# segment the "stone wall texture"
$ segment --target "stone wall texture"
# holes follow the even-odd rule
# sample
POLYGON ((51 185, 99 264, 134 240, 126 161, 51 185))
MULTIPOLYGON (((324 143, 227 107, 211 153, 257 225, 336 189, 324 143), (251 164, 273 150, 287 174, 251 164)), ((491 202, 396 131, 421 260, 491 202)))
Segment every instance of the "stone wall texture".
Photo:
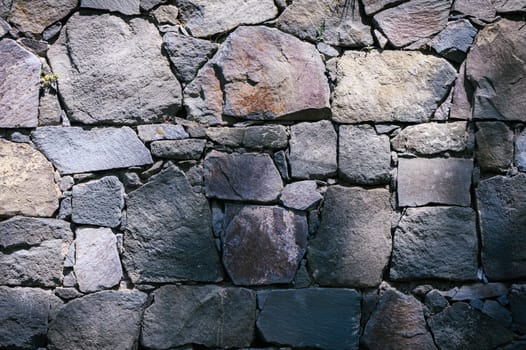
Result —
POLYGON ((526 350, 526 0, 0 0, 0 349, 31 350, 317 349, 332 350, 526 350))

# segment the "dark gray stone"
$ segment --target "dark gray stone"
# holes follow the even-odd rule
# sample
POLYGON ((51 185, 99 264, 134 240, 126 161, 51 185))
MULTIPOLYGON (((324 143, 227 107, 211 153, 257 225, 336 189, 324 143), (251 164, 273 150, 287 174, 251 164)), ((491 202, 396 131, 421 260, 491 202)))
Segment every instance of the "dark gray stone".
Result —
POLYGON ((130 193, 127 202, 127 222, 124 240, 124 265, 133 283, 162 283, 188 280, 206 282, 216 282, 222 280, 222 269, 211 229, 212 223, 211 212, 206 199, 202 194, 193 192, 192 188, 183 172, 172 166, 151 177, 148 183, 130 193))
POLYGON ((475 124, 478 129, 476 133, 476 142, 477 146, 476 155, 478 163, 482 170, 497 172, 502 172, 507 170, 511 165, 513 161, 513 140, 514 136, 512 131, 503 122, 480 122, 475 124))
POLYGON ((283 180, 286 181, 290 180, 289 172, 289 168, 287 158, 287 154, 283 151, 279 151, 275 153, 274 152, 273 158, 276 166, 283 180))
POLYGON ((223 263, 234 284, 239 285, 257 285, 283 283, 291 283, 306 249, 308 228, 306 215, 298 214, 280 207, 250 206, 233 205, 227 204, 225 211, 223 243, 223 263))
POLYGON ((206 140, 198 139, 183 139, 181 140, 164 140, 152 142, 150 146, 151 148, 152 155, 157 157, 178 160, 197 160, 201 158, 206 144, 206 140))
POLYGON ((507 289, 505 285, 500 283, 489 283, 485 284, 479 283, 478 284, 468 285, 464 285, 457 291, 452 295, 452 301, 461 301, 477 299, 483 299, 492 298, 508 294, 507 293, 507 289))
POLYGON ((163 286, 153 293, 154 303, 145 310, 143 323, 141 344, 149 349, 167 349, 189 344, 197 344, 214 348, 249 347, 253 337, 256 313, 256 297, 253 291, 242 288, 227 288, 209 285, 210 286, 163 286))
POLYGON ((435 314, 441 311, 448 306, 449 306, 447 299, 437 290, 433 290, 426 294, 425 299, 425 304, 431 314, 435 314))
POLYGON ((526 225, 526 174, 521 173, 511 178, 501 176, 497 176, 481 181, 477 190, 477 200, 480 218, 482 243, 482 262, 485 272, 489 279, 496 280, 526 278, 526 266, 524 262, 526 258, 526 237, 523 232, 526 225))
POLYGON ((115 12, 119 12, 125 15, 136 15, 140 14, 139 6, 140 4, 140 0, 80 0, 80 8, 88 8, 101 10, 105 10, 115 12))
POLYGON ((465 72, 466 63, 464 62, 460 67, 458 75, 453 90, 452 103, 450 109, 450 119, 470 120, 472 117, 471 98, 473 94, 473 89, 470 82, 467 80, 465 72))
POLYGON ((58 313, 56 317, 49 326, 48 339, 48 350, 81 349, 89 350, 102 349, 133 349, 137 347, 138 343, 142 312, 147 299, 147 294, 137 291, 102 291, 73 300, 66 304, 58 313))
POLYGON ((304 181, 294 182, 285 186, 282 192, 280 199, 281 203, 286 207, 298 210, 306 210, 310 209, 316 205, 323 197, 317 190, 317 185, 315 181, 309 180, 304 181))
POLYGON ((137 129, 139 137, 142 141, 147 142, 159 140, 169 140, 184 139, 189 137, 188 133, 184 130, 183 126, 179 125, 167 124, 150 124, 146 125, 141 125, 137 126, 137 129))
POLYGON ((226 128, 228 127, 212 127, 206 129, 206 136, 213 141, 217 143, 225 146, 234 147, 239 147, 243 141, 244 136, 246 129, 242 127, 226 128))
POLYGON ((127 127, 117 128, 105 128, 85 130, 79 127, 42 127, 35 130, 32 134, 33 142, 59 170, 61 174, 69 174, 145 165, 153 163, 150 153, 131 128, 127 127))
POLYGON ((523 130, 523 131, 517 134, 515 141, 515 165, 522 171, 526 171, 526 129, 523 130))
POLYGON ((261 126, 255 126, 247 127, 245 130, 242 143, 244 147, 258 149, 282 149, 287 147, 288 143, 288 137, 287 128, 282 125, 263 125, 261 126))
POLYGON ((257 326, 266 342, 295 347, 310 347, 340 350, 347 349, 358 349, 360 330, 360 308, 361 296, 357 291, 350 289, 331 289, 316 288, 312 289, 290 290, 274 290, 267 295, 257 322, 257 326))
POLYGON ((503 327, 509 328, 512 322, 512 316, 510 312, 497 301, 492 300, 488 300, 484 302, 483 307, 481 311, 488 316, 499 322, 503 327))
POLYGON ((465 58, 467 53, 473 42, 474 38, 477 33, 477 29, 467 20, 460 20, 449 22, 444 30, 443 30, 427 44, 436 51, 440 55, 458 63, 462 63, 465 58))
POLYGON ((84 295, 77 290, 78 289, 72 288, 65 288, 59 287, 55 289, 54 294, 64 300, 69 300, 81 297, 84 295))
POLYGON ((468 350, 488 350, 493 349, 500 345, 504 345, 513 339, 513 333, 509 330, 505 328, 497 321, 475 310, 465 303, 461 302, 454 304, 440 313, 430 317, 428 322, 434 337, 435 341, 441 350, 465 349, 468 350))
POLYGON ((392 145, 394 149, 400 152, 408 152, 427 155, 435 154, 447 151, 462 151, 466 148, 468 140, 467 127, 467 122, 451 122, 447 123, 426 123, 409 126, 405 128, 397 135, 392 140, 392 145))
POLYGON ((309 266, 314 278, 322 286, 342 286, 373 287, 379 285, 382 279, 382 273, 388 263, 391 250, 391 227, 390 223, 391 209, 389 202, 389 192, 384 189, 365 190, 360 188, 348 188, 340 186, 330 186, 326 192, 320 227, 314 238, 309 241, 308 256, 309 266))
POLYGON ((526 334, 526 285, 512 285, 510 292, 510 306, 514 327, 520 334, 526 334))

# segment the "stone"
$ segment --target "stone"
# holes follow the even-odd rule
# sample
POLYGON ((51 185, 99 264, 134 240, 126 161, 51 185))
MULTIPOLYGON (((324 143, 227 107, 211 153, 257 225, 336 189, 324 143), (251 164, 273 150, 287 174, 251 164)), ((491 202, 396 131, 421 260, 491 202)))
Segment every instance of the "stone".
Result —
POLYGON ((178 79, 184 83, 188 83, 193 80, 199 70, 213 55, 217 49, 218 45, 209 41, 187 36, 173 32, 168 32, 163 37, 163 45, 174 68, 175 73, 178 79))
POLYGON ((64 300, 69 300, 81 297, 83 294, 78 291, 74 288, 65 288, 59 287, 54 290, 55 295, 64 300))
POLYGON ((0 74, 2 78, 0 85, 0 128, 29 128, 37 126, 38 119, 39 91, 40 87, 39 83, 41 64, 37 56, 36 56, 11 39, 5 39, 0 42, 0 74))
POLYGON ((137 291, 104 291, 88 295, 68 302, 59 312, 49 326, 48 339, 48 350, 79 349, 93 350, 98 349, 132 349, 136 347, 139 341, 139 334, 143 309, 147 300, 147 294, 137 291))
POLYGON ((164 124, 150 124, 146 125, 141 125, 137 126, 138 136, 143 142, 147 142, 159 140, 173 140, 184 139, 189 137, 188 133, 185 130, 182 125, 164 124))
POLYGON ((522 171, 526 171, 526 129, 525 129, 521 131, 523 132, 518 133, 515 140, 515 165, 522 171))
POLYGON ((511 165, 513 161, 514 146, 513 143, 514 136, 513 131, 508 128, 503 122, 478 122, 476 125, 478 130, 475 135, 477 147, 476 154, 478 163, 481 169, 486 171, 501 172, 506 171, 511 165))
POLYGON ((40 97, 38 113, 38 125, 43 126, 60 125, 62 117, 62 110, 57 96, 55 92, 49 90, 43 92, 40 97))
POLYGON ((71 218, 72 212, 72 201, 71 196, 67 196, 61 200, 59 209, 59 213, 57 217, 59 219, 64 220, 68 220, 71 218))
POLYGON ((450 119, 470 120, 472 117, 471 101, 471 97, 473 94, 473 89, 470 83, 466 78, 465 73, 465 69, 466 63, 464 62, 460 67, 459 73, 453 89, 452 103, 450 109, 450 119))
POLYGON ((276 22, 277 27, 285 32, 290 33, 304 40, 315 42, 322 42, 331 45, 357 48, 372 45, 373 41, 370 24, 369 26, 360 15, 359 5, 350 10, 348 3, 329 0, 297 0, 285 9, 276 22))
POLYGON ((111 127, 86 130, 79 127, 42 127, 36 129, 32 134, 33 141, 36 145, 57 168, 62 175, 145 165, 153 163, 150 153, 131 128, 127 127, 115 128, 111 127))
POLYGON ((48 41, 49 41, 56 37, 60 32, 62 28, 62 23, 60 22, 55 22, 55 23, 48 27, 42 32, 42 36, 43 40, 48 41))
POLYGON ((520 0, 495 0, 495 6, 497 13, 502 13, 504 14, 518 12, 526 13, 526 4, 520 0))
POLYGON ((423 155, 431 155, 449 151, 460 152, 465 150, 468 142, 467 123, 460 121, 459 122, 441 123, 434 122, 408 126, 392 139, 391 143, 394 149, 399 152, 408 152, 423 155))
POLYGON ((390 8, 374 15, 373 19, 377 26, 386 36, 394 47, 399 48, 415 42, 419 40, 427 38, 440 31, 446 26, 451 5, 451 0, 438 1, 430 0, 413 0, 403 3, 395 7, 390 8))
POLYGON ((477 29, 467 20, 460 20, 456 21, 448 22, 446 27, 427 44, 436 51, 440 55, 455 62, 460 63, 465 59, 467 53, 473 42, 474 38, 477 33, 477 29))
POLYGON ((243 24, 256 24, 264 22, 273 18, 277 15, 277 8, 272 0, 248 0, 241 2, 230 0, 218 2, 212 2, 205 0, 176 0, 175 2, 179 9, 180 18, 182 23, 191 34, 196 37, 202 38, 229 31, 243 24))
POLYGON ((426 328, 426 324, 422 304, 413 296, 404 294, 393 289, 389 289, 383 294, 376 308, 366 325, 362 339, 362 343, 366 348, 373 349, 423 349, 436 350, 432 336, 426 328))
POLYGON ((140 6, 141 10, 145 11, 149 11, 158 5, 166 2, 168 0, 140 0, 140 6))
POLYGON ((312 123, 301 123, 291 126, 291 132, 289 158, 291 177, 299 179, 312 179, 328 177, 336 174, 337 168, 337 135, 331 122, 327 121, 321 121, 312 123))
POLYGON ((509 328, 512 322, 512 316, 510 312, 497 301, 492 300, 488 300, 484 302, 484 305, 482 310, 482 314, 483 313, 497 321, 502 325, 507 328, 509 328))
POLYGON ((0 0, 0 19, 5 19, 9 14, 10 8, 11 10, 12 2, 14 0, 0 0))
POLYGON ((73 234, 69 227, 69 223, 60 220, 19 217, 16 217, 0 222, 0 231, 3 235, 0 239, 0 284, 13 286, 20 285, 26 285, 48 287, 55 287, 61 284, 64 261, 68 248, 73 240, 73 234))
POLYGON ((498 345, 503 345, 509 342, 513 339, 513 333, 509 330, 505 328, 497 321, 475 310, 465 303, 461 302, 454 304, 440 313, 432 316, 427 320, 436 343, 440 349, 449 350, 449 349, 484 350, 495 349, 498 345))
POLYGON ((477 195, 477 204, 480 219, 482 246, 482 263, 484 271, 490 280, 497 280, 518 279, 526 277, 526 267, 524 263, 526 256, 526 238, 524 234, 524 228, 526 224, 526 191, 526 174, 521 173, 513 177, 496 176, 481 181, 476 191, 477 195))
POLYGON ((55 22, 64 18, 76 8, 78 2, 69 0, 13 0, 11 10, 8 17, 8 21, 15 24, 23 32, 30 32, 36 34, 40 34, 47 27, 55 22))
POLYGON ((373 185, 377 184, 388 183, 390 179, 391 161, 391 155, 389 137, 385 135, 377 135, 375 129, 369 125, 342 125, 339 129, 339 172, 342 177, 353 183, 365 185, 373 185))
POLYGON ((288 136, 287 129, 284 125, 271 125, 251 126, 246 128, 244 134, 242 143, 244 147, 256 149, 285 149, 288 145, 288 136))
POLYGON ((116 227, 120 224, 122 212, 124 205, 124 186, 116 176, 107 176, 97 180, 91 181, 74 186, 72 192, 72 221, 78 224, 85 224, 97 226, 116 227))
POLYGON ((360 330, 360 307, 361 297, 360 293, 352 289, 336 289, 314 288, 312 289, 288 290, 274 290, 269 292, 257 321, 257 327, 265 341, 269 343, 297 347, 308 347, 340 350, 347 349, 358 349, 360 330), (321 328, 328 331, 320 331, 321 328))
POLYGON ((461 301, 479 299, 484 299, 498 297, 507 294, 507 288, 504 284, 498 283, 487 283, 485 284, 479 283, 475 284, 462 286, 459 290, 454 293, 451 299, 454 301, 461 301))
POLYGON ((132 18, 127 22, 122 18, 108 14, 92 15, 80 15, 76 12, 68 21, 60 37, 49 49, 48 57, 54 72, 59 74, 59 90, 70 121, 85 124, 132 124, 161 122, 175 115, 181 106, 181 87, 171 70, 168 60, 161 55, 162 40, 156 27, 143 18, 132 18))
POLYGON ((202 282, 217 282, 222 280, 222 268, 211 228, 212 224, 212 217, 208 202, 203 194, 194 192, 184 173, 173 165, 151 177, 145 185, 128 194, 127 205, 127 222, 124 240, 124 250, 123 260, 125 268, 133 283, 163 283, 187 280, 202 282))
POLYGON ((397 280, 432 279, 461 280, 476 280, 478 264, 478 243, 476 227, 476 215, 474 209, 459 207, 425 207, 421 208, 407 208, 394 234, 393 251, 390 272, 390 278, 397 280))
POLYGON ((317 190, 317 185, 315 181, 308 180, 302 181, 294 182, 287 184, 283 190, 280 198, 280 202, 286 207, 293 209, 300 210, 308 210, 312 208, 320 202, 323 197, 317 190))
POLYGON ((90 292, 94 292, 112 287, 118 285, 123 275, 122 269, 117 248, 117 242, 116 237, 109 228, 89 228, 79 228, 76 230, 75 249, 75 261, 74 270, 79 286, 80 291, 85 293, 90 292))
POLYGON ((322 42, 318 42, 316 45, 316 47, 320 53, 321 53, 327 57, 331 58, 336 57, 340 55, 340 51, 336 48, 322 42))
POLYGON ((443 310, 444 309, 449 306, 449 304, 446 298, 437 290, 433 290, 426 294, 425 299, 425 304, 427 308, 430 312, 431 314, 435 314, 443 310))
POLYGON ((420 206, 428 204, 438 204, 467 206, 471 206, 471 198, 470 194, 471 180, 473 169, 473 159, 452 158, 444 159, 426 159, 422 158, 412 159, 400 158, 398 165, 398 202, 400 207, 411 206, 420 206))
POLYGON ((290 180, 288 163, 287 158, 285 151, 279 151, 275 153, 274 152, 273 158, 276 166, 281 176, 284 181, 288 181, 290 180))
POLYGON ((9 216, 20 215, 42 217, 51 217, 58 208, 59 204, 58 201, 59 191, 54 179, 54 172, 52 164, 46 160, 42 154, 26 144, 7 141, 0 139, 0 194, 0 216, 9 216))
POLYGON ((212 63, 209 62, 202 67, 193 81, 186 86, 184 90, 184 106, 188 113, 188 118, 204 124, 214 125, 223 124, 222 112, 223 108, 223 92, 221 88, 221 83, 212 63))
POLYGON ((263 203, 276 201, 282 189, 282 181, 280 175, 273 162, 270 156, 263 154, 250 153, 238 154, 237 153, 229 154, 213 151, 206 156, 204 163, 205 190, 207 197, 230 200, 259 202, 263 203))
POLYGON ((467 57, 466 70, 467 76, 474 88, 474 119, 492 119, 514 121, 526 121, 524 111, 526 107, 526 100, 523 95, 526 88, 526 80, 517 78, 526 75, 526 47, 520 43, 526 42, 526 31, 520 29, 523 23, 504 19, 493 24, 487 26, 479 32, 467 57))
POLYGON ((227 146, 232 147, 239 147, 243 141, 244 136, 246 128, 237 127, 233 128, 217 127, 206 128, 206 136, 210 139, 216 143, 227 146))
POLYGON ((496 12, 494 5, 495 0, 455 0, 451 9, 453 13, 457 12, 468 17, 469 18, 473 18, 481 20, 485 22, 490 22, 495 20, 496 12))
POLYGON ((430 119, 441 102, 447 95, 450 87, 456 76, 456 71, 446 60, 418 52, 386 50, 382 52, 372 51, 368 53, 348 51, 340 58, 329 61, 328 68, 336 78, 336 85, 334 89, 332 106, 333 120, 340 123, 354 123, 370 121, 377 122, 424 122, 430 119))
POLYGON ((306 249, 308 228, 306 214, 297 214, 292 211, 275 206, 262 206, 246 205, 248 206, 226 204, 224 223, 225 230, 222 239, 223 263, 234 284, 239 285, 257 285, 287 283, 291 283, 295 275, 306 249))
POLYGON ((526 334, 526 285, 512 285, 510 292, 510 306, 514 327, 518 332, 522 334, 526 334))
POLYGON ((200 286, 177 286, 169 285, 161 287, 153 292, 154 303, 146 309, 143 322, 141 342, 143 346, 152 349, 164 349, 173 348, 191 343, 216 348, 248 347, 251 343, 254 331, 256 311, 256 297, 253 291, 242 288, 221 287, 212 285, 200 286))
POLYGON ((364 6, 364 10, 367 15, 371 15, 389 6, 391 6, 397 3, 400 3, 409 0, 362 0, 362 2, 364 6))
MULTIPOLYGON (((1 12, 0 13, 0 38, 4 37, 6 35, 10 32, 11 28, 8 22, 1 18, 1 12)), ((0 10, 1 11, 2 11, 2 8, 0 7, 0 10)), ((1 7, 2 6, 1 3, 0 4, 1 7)))
POLYGON ((177 19, 178 17, 179 11, 177 7, 173 5, 162 5, 164 6, 160 6, 153 11, 152 14, 156 21, 160 24, 165 24, 176 25, 178 21, 177 19))
POLYGON ((140 6, 140 0, 80 0, 80 8, 88 8, 101 10, 105 10, 113 12, 117 12, 121 13, 125 15, 136 15, 140 14, 139 4, 140 6))
POLYGON ((48 291, 36 288, 20 288, 22 287, 11 288, 4 286, 0 286, 0 325, 0 347, 6 349, 34 349, 45 346, 46 342, 46 336, 51 307, 56 298, 48 291))
POLYGON ((316 234, 309 242, 308 255, 309 266, 315 281, 324 286, 376 287, 382 280, 383 271, 388 264, 392 246, 390 221, 391 209, 389 202, 389 192, 384 189, 377 189, 367 190, 355 187, 349 188, 335 185, 328 188, 325 197, 320 226, 316 234))
POLYGON ((196 139, 184 139, 180 140, 167 140, 155 141, 150 144, 151 150, 153 156, 161 158, 165 158, 177 160, 190 160, 192 159, 197 160, 201 158, 206 144, 206 140, 196 139))

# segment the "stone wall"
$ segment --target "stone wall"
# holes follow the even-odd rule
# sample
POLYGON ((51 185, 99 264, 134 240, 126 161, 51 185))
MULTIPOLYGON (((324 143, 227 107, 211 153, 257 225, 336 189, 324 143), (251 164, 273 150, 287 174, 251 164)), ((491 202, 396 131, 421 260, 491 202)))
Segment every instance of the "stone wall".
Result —
POLYGON ((232 0, 214 1, 198 0, 0 0, 0 349, 141 349, 266 348, 375 349, 526 349, 526 6, 523 0, 232 0))

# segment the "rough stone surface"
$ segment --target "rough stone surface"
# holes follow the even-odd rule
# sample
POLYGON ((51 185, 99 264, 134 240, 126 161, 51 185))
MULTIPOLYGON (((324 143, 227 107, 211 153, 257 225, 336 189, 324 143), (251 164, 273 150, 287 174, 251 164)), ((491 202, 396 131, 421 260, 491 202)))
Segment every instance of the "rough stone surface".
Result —
POLYGON ((518 134, 515 141, 515 165, 522 171, 526 171, 526 130, 525 128, 522 132, 518 133, 518 134))
POLYGON ((408 152, 426 155, 430 155, 448 151, 453 151, 458 152, 462 151, 466 148, 468 141, 467 126, 467 122, 435 123, 434 122, 405 127, 397 136, 392 139, 392 145, 395 150, 401 152, 408 152))
POLYGON ((193 159, 196 160, 200 158, 203 153, 206 144, 206 140, 196 139, 184 139, 182 140, 169 140, 155 141, 151 143, 151 151, 154 156, 161 158, 165 158, 179 160, 189 160, 193 159))
POLYGON ((510 293, 510 307, 512 315, 512 319, 515 326, 518 332, 522 334, 526 334, 526 285, 512 285, 510 293))
POLYGON ((297 347, 311 347, 340 350, 347 349, 358 349, 360 326, 360 306, 361 296, 357 291, 350 289, 330 289, 316 288, 314 289, 290 290, 278 290, 270 291, 264 302, 262 310, 257 322, 257 326, 263 337, 268 342, 297 347))
POLYGON ((314 206, 323 198, 321 194, 317 191, 317 185, 315 181, 309 180, 303 181, 293 182, 285 186, 282 192, 280 199, 281 203, 286 207, 298 210, 306 210, 310 209, 314 206))
POLYGON ((49 48, 48 55, 53 71, 59 74, 59 88, 66 110, 71 121, 87 124, 136 124, 142 122, 158 122, 176 114, 181 105, 181 86, 171 71, 168 60, 161 55, 162 40, 155 26, 142 18, 134 18, 126 22, 119 17, 108 14, 85 16, 74 14, 69 20, 56 43, 49 48))
POLYGON ((512 320, 512 316, 510 312, 497 301, 491 300, 486 300, 484 304, 482 311, 483 313, 497 321, 503 326, 507 328, 511 326, 512 320))
POLYGON ((288 137, 287 128, 282 125, 262 125, 260 126, 255 126, 247 127, 245 130, 242 143, 244 147, 258 149, 262 149, 266 148, 271 149, 280 149, 288 147, 288 137))
POLYGON ((518 79, 526 74, 526 46, 521 44, 526 41, 526 31, 521 27, 524 23, 508 20, 502 20, 494 24, 489 25, 479 32, 468 55, 466 66, 467 77, 474 86, 474 119, 490 119, 526 121, 524 110, 526 109, 526 100, 523 93, 526 89, 526 79, 518 79))
POLYGON ((45 28, 57 21, 62 19, 75 9, 77 2, 69 0, 13 0, 11 10, 9 14, 8 21, 14 23, 24 32, 31 32, 37 34, 41 33, 45 28))
POLYGON ((420 279, 475 280, 477 276, 478 260, 478 244, 476 228, 476 217, 475 212, 472 208, 452 207, 429 207, 425 208, 408 208, 401 220, 394 234, 393 251, 390 273, 392 279, 412 280, 420 279))
POLYGON ((147 294, 137 291, 102 291, 73 300, 68 303, 60 310, 55 319, 50 325, 48 335, 48 349, 53 350, 78 349, 92 350, 101 349, 130 349, 137 348, 142 311, 147 299, 147 294))
POLYGON ((230 200, 238 200, 264 202, 271 202, 277 199, 282 189, 282 181, 280 175, 269 155, 263 154, 248 153, 242 154, 229 154, 217 152, 212 152, 205 159, 204 167, 205 191, 208 197, 230 200))
POLYGON ((478 19, 487 22, 489 22, 495 19, 496 11, 494 5, 495 0, 455 0, 452 7, 452 11, 453 13, 457 12, 468 17, 478 19))
POLYGON ((526 237, 523 232, 526 224, 526 174, 522 173, 511 178, 501 176, 497 176, 481 181, 477 190, 477 199, 481 226, 482 248, 482 262, 486 275, 493 280, 502 280, 526 277, 526 266, 524 262, 526 258, 526 237))
POLYGON ((397 3, 406 1, 408 0, 362 0, 366 14, 370 15, 379 11, 385 8, 385 7, 393 5, 397 3))
POLYGON ((503 122, 480 122, 475 124, 478 129, 476 133, 476 139, 477 149, 476 154, 478 163, 482 170, 501 172, 505 171, 510 167, 513 161, 513 140, 514 136, 512 131, 503 122))
POLYGON ((360 14, 358 6, 355 9, 351 10, 346 2, 342 1, 322 0, 296 0, 289 6, 284 11, 277 20, 277 27, 302 39, 317 42, 321 41, 330 45, 349 47, 362 47, 374 44, 370 26, 366 24, 360 14))
POLYGON ((431 40, 428 44, 431 47, 442 56, 461 64, 465 58, 467 53, 473 42, 474 38, 477 33, 477 29, 467 20, 459 20, 457 21, 449 22, 444 30, 443 30, 431 40))
POLYGON ((178 8, 176 6, 172 5, 162 5, 164 6, 160 6, 153 11, 152 10, 152 14, 157 22, 160 24, 167 24, 174 25, 178 24, 178 20, 177 20, 179 12, 178 8))
POLYGON ((489 283, 485 284, 479 283, 478 284, 468 285, 463 286, 455 292, 451 299, 454 301, 459 301, 480 299, 484 299, 498 297, 507 294, 507 289, 505 285, 501 283, 489 283))
POLYGON ((242 24, 257 24, 273 18, 277 15, 277 8, 272 0, 248 0, 241 2, 233 0, 211 2, 206 0, 176 0, 182 22, 192 35, 198 37, 206 37, 231 30, 242 24))
POLYGON ((465 61, 460 67, 458 76, 453 89, 452 104, 451 104, 449 117, 451 119, 470 120, 472 117, 471 98, 473 91, 471 84, 467 81, 465 73, 465 61))
POLYGON ((140 8, 145 11, 149 11, 158 5, 166 2, 168 0, 140 0, 140 8))
POLYGON ((218 127, 212 127, 206 129, 206 136, 213 141, 219 144, 231 147, 238 147, 242 144, 246 129, 239 127, 232 128, 218 127))
POLYGON ((105 128, 85 130, 79 127, 42 127, 35 130, 32 134, 33 141, 37 146, 58 169, 63 174, 69 174, 144 165, 153 163, 151 156, 144 144, 140 141, 134 131, 128 127, 116 128, 105 128))
POLYGON ((422 305, 416 298, 410 295, 403 294, 395 290, 389 290, 384 293, 371 317, 366 325, 362 342, 368 349, 423 349, 436 350, 432 337, 426 327, 422 305))
POLYGON ((8 15, 12 5, 12 1, 14 0, 0 0, 0 17, 1 19, 5 19, 8 15))
POLYGON ((519 12, 526 13, 526 5, 523 1, 519 0, 495 0, 495 7, 497 12, 500 13, 510 13, 519 12))
POLYGON ((54 212, 58 209, 58 187, 54 180, 54 172, 52 166, 41 153, 35 150, 26 144, 16 143, 0 139, 0 194, 0 216, 12 216, 16 215, 37 216, 52 216, 54 212))
POLYGON ((14 41, 9 39, 0 41, 0 76, 2 76, 0 83, 0 128, 36 127, 38 122, 39 88, 39 82, 41 63, 37 57, 14 41))
POLYGON ((139 4, 140 6, 140 0, 80 0, 80 8, 88 8, 102 10, 106 10, 114 12, 119 12, 125 15, 133 15, 140 14, 139 4))
POLYGON ((138 135, 141 140, 145 142, 160 140, 169 140, 184 139, 189 137, 188 133, 185 130, 182 125, 164 124, 151 124, 147 125, 140 125, 137 127, 138 135))
POLYGON ((473 160, 469 159, 454 158, 444 159, 410 159, 400 158, 398 165, 398 198, 399 206, 420 206, 428 204, 442 204, 466 206, 470 206, 471 202, 470 190, 473 167, 473 160))
POLYGON ((218 348, 246 347, 250 346, 253 335, 256 315, 256 297, 253 291, 242 288, 226 288, 208 285, 210 286, 163 286, 154 292, 154 303, 145 310, 142 332, 142 345, 151 349, 164 349, 173 348, 191 343, 218 348))
POLYGON ((43 126, 60 125, 62 117, 62 110, 60 106, 57 94, 49 90, 42 93, 40 98, 38 112, 38 125, 43 126))
POLYGON ((116 176, 108 176, 97 180, 91 181, 74 186, 72 192, 72 221, 78 224, 86 224, 98 226, 117 227, 121 221, 121 212, 124 206, 124 187, 116 176))
POLYGON ((222 280, 222 269, 219 257, 215 247, 211 226, 212 221, 211 212, 206 199, 202 194, 193 192, 192 188, 183 172, 173 166, 150 178, 149 182, 129 194, 127 202, 127 223, 124 241, 124 265, 133 283, 162 283, 189 280, 205 282, 215 282, 222 280))
POLYGON ((365 190, 360 188, 348 188, 340 186, 330 186, 326 193, 320 226, 314 238, 309 241, 308 259, 314 279, 321 285, 340 286, 373 287, 381 283, 382 273, 388 263, 391 250, 391 227, 390 222, 391 210, 389 202, 389 191, 382 189, 365 190))
POLYGON ((328 121, 321 121, 313 123, 301 123, 291 126, 290 152, 289 157, 292 178, 321 178, 334 175, 337 170, 337 135, 332 124, 328 121))
POLYGON ((256 206, 226 205, 224 224, 225 230, 222 238, 223 244, 223 263, 234 284, 239 285, 256 285, 286 283, 291 283, 306 249, 308 228, 306 215, 293 212, 276 206, 272 207, 256 206))
POLYGON ((465 303, 460 302, 454 304, 440 313, 429 318, 428 323, 434 336, 435 341, 440 349, 451 350, 455 349, 478 350, 486 350, 495 349, 498 345, 503 345, 509 342, 513 339, 513 333, 504 327, 497 321, 475 310, 465 303))
POLYGON ((333 93, 332 113, 334 121, 342 123, 354 123, 367 121, 382 122, 400 121, 405 122, 421 122, 429 120, 440 103, 446 96, 450 87, 456 76, 456 71, 446 60, 417 52, 399 51, 370 52, 366 54, 362 52, 352 52, 348 51, 340 58, 329 61, 329 67, 332 73, 336 78, 336 86, 333 93))
POLYGON ((377 135, 375 130, 372 126, 366 125, 355 126, 351 125, 342 125, 339 129, 339 171, 342 176, 350 182, 365 185, 370 185, 386 183, 390 180, 390 172, 391 154, 389 141, 389 137, 385 135, 377 135))

